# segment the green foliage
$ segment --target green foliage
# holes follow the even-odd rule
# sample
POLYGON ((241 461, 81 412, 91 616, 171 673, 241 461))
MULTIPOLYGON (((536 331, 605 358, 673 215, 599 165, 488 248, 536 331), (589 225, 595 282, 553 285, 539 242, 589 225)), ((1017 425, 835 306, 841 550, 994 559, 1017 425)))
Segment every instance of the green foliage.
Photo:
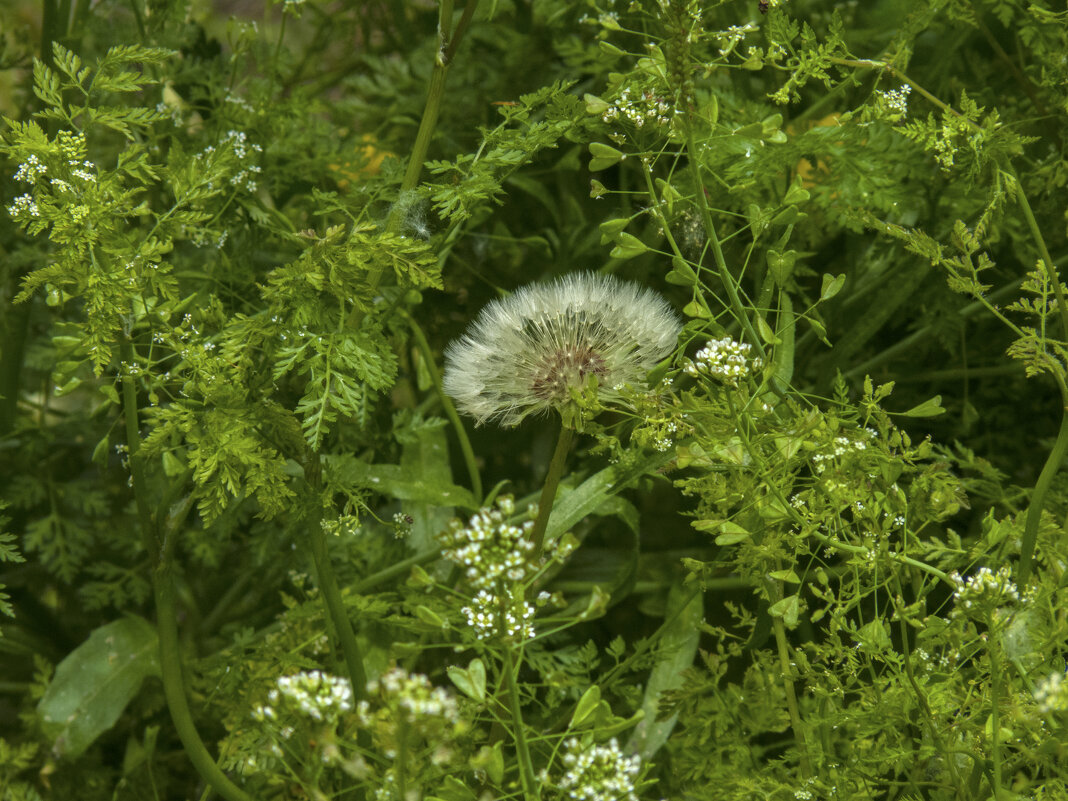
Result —
POLYGON ((1068 307, 1064 294, 1068 15, 1045 6, 1000 0, 828 4, 810 0, 440 4, 332 4, 288 1, 224 19, 201 3, 43 3, 0 10, 0 168, 6 176, 0 220, 0 635, 0 800, 189 798, 566 799, 1066 799, 1068 515, 1068 307), (488 301, 527 283, 585 270, 615 274, 663 294, 683 322, 676 351, 607 410, 595 369, 574 392, 570 416, 502 430, 460 419, 442 387, 443 354, 488 301), (559 423, 575 430, 560 480, 542 491, 559 423), (528 539, 544 524, 545 555, 528 539))

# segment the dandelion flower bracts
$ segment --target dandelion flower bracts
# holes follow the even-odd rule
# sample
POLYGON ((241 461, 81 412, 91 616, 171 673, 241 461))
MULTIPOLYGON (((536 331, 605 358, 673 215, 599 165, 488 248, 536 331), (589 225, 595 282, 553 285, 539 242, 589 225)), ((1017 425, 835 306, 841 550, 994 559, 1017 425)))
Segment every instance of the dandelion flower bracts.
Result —
POLYGON ((454 399, 460 411, 474 418, 479 425, 492 420, 512 427, 529 415, 562 410, 571 400, 573 391, 579 391, 595 376, 601 402, 617 399, 623 386, 640 382, 651 368, 673 350, 681 325, 668 303, 651 290, 607 276, 579 272, 543 285, 525 285, 509 297, 489 303, 463 337, 446 349, 445 391, 454 399))

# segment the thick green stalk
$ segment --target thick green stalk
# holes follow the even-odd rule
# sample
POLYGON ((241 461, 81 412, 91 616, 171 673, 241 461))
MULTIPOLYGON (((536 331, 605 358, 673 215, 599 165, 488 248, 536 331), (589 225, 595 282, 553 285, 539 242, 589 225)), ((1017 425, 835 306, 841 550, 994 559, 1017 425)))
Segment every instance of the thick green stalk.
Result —
POLYGON ((169 558, 162 560, 154 572, 153 579, 155 594, 162 677, 166 700, 171 717, 187 755, 202 779, 227 801, 253 801, 251 797, 234 784, 222 771, 208 752, 197 731, 189 707, 185 692, 177 627, 173 580, 169 558))
POLYGON ((531 557, 536 560, 541 556, 544 544, 544 537, 560 480, 565 466, 567 454, 573 438, 574 431, 562 423, 555 450, 549 466, 538 505, 538 514, 529 539, 535 545, 531 557))
MULTIPOLYGON (((388 232, 397 232, 401 226, 407 205, 404 196, 417 187, 422 169, 436 125, 444 93, 448 69, 477 7, 478 0, 468 0, 455 31, 450 32, 453 9, 453 0, 441 0, 439 8, 438 39, 439 46, 433 67, 424 110, 398 195, 398 201, 394 206, 385 225, 388 232)), ((376 265, 368 272, 366 280, 372 293, 376 290, 384 272, 384 265, 376 265)), ((357 329, 366 313, 355 306, 346 322, 351 329, 357 329)))
MULTIPOLYGON (((406 170, 400 189, 400 196, 412 190, 417 186, 439 115, 448 69, 478 4, 478 0, 468 0, 456 29, 450 33, 453 10, 453 0, 440 0, 438 34, 439 46, 433 67, 423 114, 406 170)), ((396 230, 400 226, 402 206, 398 204, 388 222, 389 231, 396 230)))
POLYGON ((326 534, 322 526, 322 517, 319 491, 321 484, 321 465, 318 454, 309 453, 305 469, 305 478, 312 494, 311 502, 313 510, 306 520, 318 585, 326 611, 333 624, 350 677, 354 697, 359 700, 365 696, 367 680, 362 657, 351 622, 346 610, 327 549, 326 534))
MULTIPOLYGON (((780 663, 785 694, 796 746, 798 750, 801 779, 807 779, 813 775, 808 752, 807 737, 801 717, 793 677, 793 667, 790 657, 784 623, 781 617, 773 617, 772 622, 780 663)), ((782 599, 781 583, 769 582, 773 603, 782 599)))
POLYGON ((1062 418, 1058 436, 1035 485, 1029 505, 1021 544, 1020 563, 1017 580, 1022 589, 1027 583, 1033 568, 1034 554, 1041 516, 1048 492, 1053 480, 1068 454, 1068 400, 1062 388, 1062 418))
POLYGON ((516 677, 516 667, 509 643, 502 643, 505 688, 508 696, 509 708, 512 719, 512 725, 515 735, 516 749, 524 798, 528 801, 537 801, 540 796, 527 741, 525 727, 523 723, 516 677))
MULTIPOLYGON (((129 462, 142 537, 148 554, 154 565, 152 577, 156 608, 162 682, 171 718, 188 757, 203 780, 228 801, 252 801, 251 797, 246 794, 225 775, 208 752, 196 729, 185 692, 177 624, 177 617, 172 570, 172 557, 175 539, 174 530, 169 530, 163 538, 164 519, 168 512, 168 498, 158 509, 154 520, 148 506, 143 468, 138 450, 140 442, 136 386, 133 377, 127 374, 122 379, 123 405, 129 462)), ((126 338, 120 342, 121 359, 126 365, 133 365, 135 356, 132 343, 126 338)))
POLYGON ((405 313, 414 337, 442 406, 456 433, 468 472, 476 505, 480 505, 482 500, 482 484, 473 449, 462 422, 451 399, 444 391, 440 374, 438 370, 429 344, 421 328, 412 316, 405 313))

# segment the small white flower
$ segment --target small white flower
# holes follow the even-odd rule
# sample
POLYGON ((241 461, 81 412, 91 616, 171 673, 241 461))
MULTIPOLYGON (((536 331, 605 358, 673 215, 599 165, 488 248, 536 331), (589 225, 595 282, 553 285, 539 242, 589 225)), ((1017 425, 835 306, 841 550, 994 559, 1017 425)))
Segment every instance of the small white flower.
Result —
POLYGON ((639 755, 625 756, 614 738, 604 745, 586 745, 577 738, 571 738, 564 743, 565 751, 561 760, 566 772, 554 783, 558 789, 564 791, 565 797, 577 801, 637 801, 635 783, 641 767, 639 755))
POLYGON ((14 180, 30 183, 34 183, 38 177, 47 172, 47 166, 41 162, 36 155, 31 154, 19 167, 14 176, 14 180))
POLYGON ((666 301, 651 290, 607 276, 579 272, 546 284, 526 285, 507 298, 491 302, 461 339, 450 344, 446 351, 445 391, 455 400, 458 408, 481 424, 493 420, 512 427, 529 415, 561 410, 571 401, 571 390, 581 390, 591 376, 598 378, 600 400, 610 402, 620 397, 616 387, 642 381, 647 371, 673 350, 681 325, 666 301))
POLYGON ((27 193, 15 198, 12 205, 8 209, 9 215, 13 218, 17 218, 25 214, 34 217, 38 217, 40 213, 39 209, 32 196, 27 193))
POLYGON ((911 87, 904 83, 899 89, 878 93, 888 111, 895 115, 906 116, 908 110, 907 106, 908 100, 908 96, 911 91, 911 87))
POLYGON ((763 368, 763 360, 758 357, 750 357, 751 345, 733 340, 729 337, 710 341, 696 353, 692 361, 684 369, 690 375, 696 377, 703 374, 713 376, 729 384, 736 386, 740 380, 763 368))

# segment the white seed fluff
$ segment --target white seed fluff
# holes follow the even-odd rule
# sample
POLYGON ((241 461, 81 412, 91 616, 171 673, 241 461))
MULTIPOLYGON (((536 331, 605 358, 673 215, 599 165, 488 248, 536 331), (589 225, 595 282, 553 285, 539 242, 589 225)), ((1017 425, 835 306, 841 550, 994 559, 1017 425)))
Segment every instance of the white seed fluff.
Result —
POLYGON ((668 303, 652 290, 608 276, 577 272, 548 283, 523 286, 508 297, 489 303, 464 335, 446 349, 444 387, 461 412, 474 418, 479 425, 492 420, 506 426, 514 426, 527 416, 562 408, 570 401, 572 389, 582 389, 591 374, 597 378, 599 399, 608 403, 619 398, 621 387, 642 381, 648 371, 673 350, 682 325, 668 303))

